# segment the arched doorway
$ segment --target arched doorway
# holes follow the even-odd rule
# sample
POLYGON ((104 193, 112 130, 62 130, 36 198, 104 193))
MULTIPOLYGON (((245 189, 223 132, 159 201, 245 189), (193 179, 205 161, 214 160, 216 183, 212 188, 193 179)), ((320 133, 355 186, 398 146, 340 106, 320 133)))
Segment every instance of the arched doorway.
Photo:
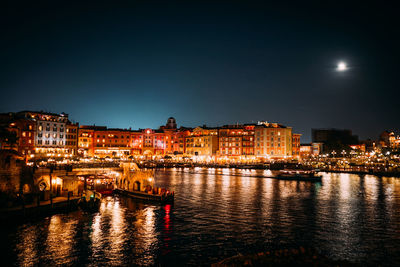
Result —
POLYGON ((140 187, 141 185, 139 181, 135 181, 134 186, 134 190, 139 191, 140 191, 140 187))

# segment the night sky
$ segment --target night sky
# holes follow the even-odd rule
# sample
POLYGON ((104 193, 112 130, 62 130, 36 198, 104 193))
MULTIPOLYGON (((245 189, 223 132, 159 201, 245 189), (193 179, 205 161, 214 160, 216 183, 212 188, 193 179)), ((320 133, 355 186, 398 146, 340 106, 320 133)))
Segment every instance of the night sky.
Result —
POLYGON ((399 106, 400 99, 399 84, 400 50, 398 16, 395 8, 386 1, 378 1, 354 6, 336 1, 321 1, 317 5, 300 1, 295 5, 280 6, 248 1, 208 2, 185 1, 175 4, 146 1, 125 3, 114 1, 76 3, 56 1, 26 4, 20 1, 11 1, 0 8, 0 91, 0 112, 27 110, 40 110, 69 113, 71 119, 83 124, 93 124, 124 128, 156 128, 172 116, 176 118, 179 126, 218 125, 266 120, 292 126, 295 132, 303 134, 302 142, 310 141, 311 128, 325 127, 348 128, 363 138, 375 138, 385 129, 400 131, 399 106), (348 64, 350 70, 337 73, 336 64, 342 60, 348 64))

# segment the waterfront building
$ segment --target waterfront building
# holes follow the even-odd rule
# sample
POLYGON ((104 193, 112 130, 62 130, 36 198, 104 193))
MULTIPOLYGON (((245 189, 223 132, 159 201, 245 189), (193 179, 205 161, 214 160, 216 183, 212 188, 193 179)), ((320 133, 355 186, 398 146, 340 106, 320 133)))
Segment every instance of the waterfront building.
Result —
POLYGON ((66 139, 65 134, 66 125, 68 122, 68 115, 64 113, 59 114, 39 111, 23 111, 15 113, 8 113, 8 118, 3 114, 1 117, 4 122, 4 119, 8 119, 8 129, 16 134, 17 140, 15 149, 27 158, 64 157, 66 153, 65 144, 66 139))
POLYGON ((186 152, 186 138, 190 135, 193 130, 192 128, 181 127, 173 134, 172 138, 173 146, 173 154, 176 155, 184 155, 186 152))
POLYGON ((243 149, 242 142, 242 138, 244 130, 243 125, 236 124, 238 125, 225 125, 220 128, 218 132, 219 153, 217 154, 221 157, 225 157, 234 158, 238 159, 242 154, 243 149))
POLYGON ((79 124, 77 123, 67 123, 66 126, 66 139, 65 146, 67 155, 72 156, 73 156, 77 155, 78 151, 78 140, 79 134, 78 136, 79 128, 79 124))
POLYGON ((143 144, 142 155, 148 158, 155 156, 160 156, 165 155, 166 137, 163 130, 162 130, 143 129, 145 130, 142 130, 143 138, 143 144))
POLYGON ((161 126, 160 129, 161 130, 164 132, 165 138, 165 154, 173 154, 174 152, 174 136, 177 131, 177 124, 175 118, 171 117, 170 118, 169 117, 165 126, 161 126))
MULTIPOLYGON (((312 143, 305 144, 301 144, 300 147, 299 152, 300 150, 300 156, 301 158, 305 158, 313 156, 318 156, 322 154, 323 150, 323 143, 312 142, 312 143)), ((337 153, 339 152, 335 152, 333 153, 337 153)))
POLYGON ((323 143, 323 153, 329 153, 335 151, 350 150, 350 145, 355 145, 359 143, 358 136, 352 134, 352 131, 347 129, 341 130, 343 129, 330 129, 312 129, 312 143, 323 143))
POLYGON ((287 158, 292 156, 292 145, 293 139, 292 132, 292 128, 277 123, 259 122, 255 128, 255 146, 256 156, 260 158, 287 158))
POLYGON ((248 158, 254 158, 255 152, 255 126, 257 125, 251 124, 245 124, 243 127, 242 146, 242 155, 245 159, 248 158))
POLYGON ((204 160, 211 160, 216 154, 218 150, 218 128, 209 128, 205 126, 201 127, 197 127, 191 131, 189 135, 186 138, 186 154, 198 157, 195 159, 204 160))
POLYGON ((131 137, 130 130, 124 129, 108 129, 106 127, 95 129, 93 136, 94 150, 94 156, 100 158, 128 158, 131 154, 131 137))
POLYGON ((79 127, 78 136, 78 154, 79 156, 88 157, 93 157, 94 155, 94 133, 96 129, 107 128, 104 126, 85 126, 83 125, 79 127))
POLYGON ((10 142, 5 143, 1 148, 15 150, 28 159, 34 157, 35 151, 35 136, 36 122, 30 118, 26 118, 21 114, 11 113, 6 114, 2 114, 0 121, 1 127, 11 135, 10 138, 15 139, 10 142))
POLYGON ((400 136, 396 136, 394 132, 392 131, 388 131, 386 130, 380 134, 379 139, 380 146, 383 148, 387 148, 396 149, 400 148, 400 136))
MULTIPOLYGON (((256 124, 247 124, 225 125, 221 127, 209 127, 205 126, 194 128, 177 127, 176 120, 172 117, 168 118, 166 124, 156 129, 112 129, 105 126, 85 125, 70 122, 66 113, 57 114, 45 112, 23 111, 16 113, 8 113, 0 114, 0 125, 6 128, 16 136, 15 144, 7 148, 15 149, 28 159, 35 158, 66 158, 74 156, 105 158, 119 158, 124 159, 136 157, 151 159, 163 157, 169 155, 175 158, 193 157, 197 160, 215 161, 220 159, 225 160, 229 159, 241 161, 247 161, 296 157, 300 157, 300 134, 292 134, 292 128, 276 123, 260 122, 256 124)), ((3 141, 0 148, 6 148, 3 141)))
POLYGON ((292 154, 293 158, 295 158, 299 159, 300 157, 300 142, 301 134, 299 134, 293 133, 292 138, 292 154))

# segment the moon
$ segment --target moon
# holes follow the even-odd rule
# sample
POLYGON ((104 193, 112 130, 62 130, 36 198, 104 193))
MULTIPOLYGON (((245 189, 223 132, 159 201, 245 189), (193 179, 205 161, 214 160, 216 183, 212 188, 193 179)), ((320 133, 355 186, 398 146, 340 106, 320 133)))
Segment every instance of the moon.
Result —
POLYGON ((346 63, 342 61, 338 63, 337 68, 336 70, 340 72, 346 71, 348 68, 346 63))

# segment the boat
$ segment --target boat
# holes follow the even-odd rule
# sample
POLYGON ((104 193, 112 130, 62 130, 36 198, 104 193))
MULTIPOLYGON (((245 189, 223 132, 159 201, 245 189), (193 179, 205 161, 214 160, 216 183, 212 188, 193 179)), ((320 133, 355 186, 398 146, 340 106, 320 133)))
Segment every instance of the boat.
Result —
POLYGON ((82 194, 80 199, 78 200, 78 204, 83 210, 94 211, 99 209, 101 201, 102 195, 98 192, 94 190, 86 189, 88 190, 84 190, 82 194))
POLYGON ((282 180, 293 180, 302 181, 321 182, 322 180, 322 176, 320 175, 316 175, 316 172, 313 170, 293 170, 283 169, 285 170, 273 171, 271 172, 274 174, 274 178, 282 180))
POLYGON ((170 203, 174 203, 174 192, 164 188, 156 187, 154 183, 155 179, 155 169, 140 169, 136 163, 132 162, 133 163, 126 163, 120 164, 124 170, 123 175, 116 179, 114 188, 113 193, 123 195, 132 198, 144 201, 148 201, 159 204, 170 203))
POLYGON ((151 191, 153 192, 148 192, 133 190, 125 190, 116 188, 115 190, 114 188, 114 193, 140 200, 148 202, 151 202, 161 204, 172 204, 174 201, 174 192, 166 191, 158 193, 151 191))

